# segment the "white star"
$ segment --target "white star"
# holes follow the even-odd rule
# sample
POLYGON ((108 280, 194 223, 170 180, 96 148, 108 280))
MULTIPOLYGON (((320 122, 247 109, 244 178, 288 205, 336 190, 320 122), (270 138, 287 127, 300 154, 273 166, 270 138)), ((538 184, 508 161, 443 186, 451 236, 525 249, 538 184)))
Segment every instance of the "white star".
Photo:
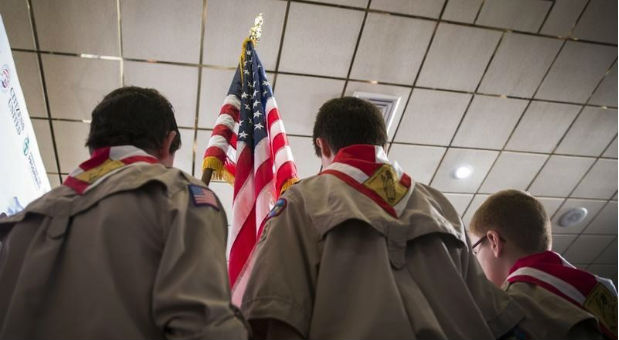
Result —
POLYGON ((254 88, 254 86, 251 82, 250 84, 249 82, 248 87, 253 88, 254 88))
POLYGON ((264 80, 262 83, 263 86, 269 86, 270 85, 268 81, 264 80))
POLYGON ((264 126, 260 123, 259 123, 255 124, 254 130, 255 129, 262 129, 263 127, 264 126))
POLYGON ((244 71, 244 74, 249 75, 249 72, 246 68, 244 71))
POLYGON ((249 110, 250 109, 252 108, 247 104, 244 104, 245 109, 249 110))
POLYGON ((257 96, 255 95, 259 93, 258 92, 257 90, 254 90, 254 92, 252 94, 253 97, 257 96))
POLYGON ((266 96, 268 94, 268 90, 265 89, 262 94, 264 95, 262 96, 266 96))
POLYGON ((247 50, 246 53, 248 56, 251 55, 251 51, 249 50, 247 50))
POLYGON ((241 98, 247 98, 248 96, 249 95, 245 92, 243 92, 241 96, 241 98))
POLYGON ((259 111, 255 111, 253 114, 254 118, 260 117, 261 113, 259 111))
POLYGON ((243 131, 239 133, 239 137, 241 138, 245 138, 249 135, 243 131))
POLYGON ((253 102, 253 107, 255 107, 259 105, 261 103, 257 100, 253 102))

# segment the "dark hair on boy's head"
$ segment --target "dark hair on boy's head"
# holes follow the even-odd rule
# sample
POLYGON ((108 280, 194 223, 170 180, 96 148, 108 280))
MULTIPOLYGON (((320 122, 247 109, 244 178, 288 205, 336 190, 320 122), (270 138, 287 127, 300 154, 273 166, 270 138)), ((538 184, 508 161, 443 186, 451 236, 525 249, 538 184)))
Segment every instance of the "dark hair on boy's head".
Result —
POLYGON ((86 144, 91 150, 103 147, 122 145, 132 145, 149 152, 155 152, 162 147, 165 139, 171 131, 175 131, 176 135, 170 147, 170 152, 174 152, 180 148, 181 143, 180 134, 175 120, 173 108, 169 101, 156 90, 131 86, 117 89, 106 95, 103 99, 93 110, 90 131, 86 144))
POLYGON ((333 153, 344 147, 355 144, 369 144, 383 146, 387 141, 387 134, 385 124, 382 115, 376 106, 367 101, 353 97, 343 97, 329 100, 321 106, 317 115, 313 132, 313 141, 316 154, 320 156, 320 149, 315 140, 320 137, 325 140, 333 153))
POLYGON ((534 197, 520 190, 508 189, 496 193, 488 197, 476 211, 469 225, 470 232, 478 236, 484 235, 490 230, 497 230, 507 241, 512 243, 521 250, 529 254, 541 252, 549 249, 551 245, 551 224, 548 216, 542 204, 534 197))

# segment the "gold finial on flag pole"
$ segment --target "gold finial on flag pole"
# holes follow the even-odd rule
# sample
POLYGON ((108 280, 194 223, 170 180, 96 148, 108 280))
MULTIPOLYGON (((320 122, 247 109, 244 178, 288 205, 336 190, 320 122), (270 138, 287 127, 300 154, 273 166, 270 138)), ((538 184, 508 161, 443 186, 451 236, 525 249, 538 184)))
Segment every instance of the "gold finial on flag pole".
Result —
POLYGON ((260 40, 262 32, 263 18, 263 17, 262 13, 259 13, 256 17, 254 21, 254 25, 252 26, 250 30, 250 35, 249 37, 254 43, 255 46, 260 40))

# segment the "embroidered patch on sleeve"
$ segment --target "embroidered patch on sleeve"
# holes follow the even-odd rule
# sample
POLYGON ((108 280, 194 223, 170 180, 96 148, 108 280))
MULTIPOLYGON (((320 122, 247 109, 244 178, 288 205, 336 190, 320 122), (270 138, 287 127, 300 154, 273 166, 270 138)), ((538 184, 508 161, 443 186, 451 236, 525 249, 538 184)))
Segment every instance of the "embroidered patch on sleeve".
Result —
POLYGON ((287 200, 283 198, 279 198, 267 216, 267 220, 274 217, 279 216, 284 209, 286 208, 287 204, 287 200))
POLYGON ((206 188, 193 184, 188 184, 189 191, 192 201, 195 206, 210 206, 219 211, 219 208, 216 197, 211 191, 206 188))

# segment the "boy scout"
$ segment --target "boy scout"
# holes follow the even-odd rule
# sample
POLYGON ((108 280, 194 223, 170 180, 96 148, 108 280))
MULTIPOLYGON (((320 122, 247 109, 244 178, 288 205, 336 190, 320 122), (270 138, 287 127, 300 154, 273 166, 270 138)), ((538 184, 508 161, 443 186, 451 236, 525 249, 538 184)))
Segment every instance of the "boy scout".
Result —
POLYGON ((387 136, 382 116, 375 106, 358 98, 346 97, 328 101, 320 109, 316 119, 313 135, 317 154, 321 157, 324 171, 290 188, 275 205, 251 260, 254 265, 243 297, 242 308, 256 338, 381 339, 417 338, 450 339, 494 339, 510 333, 523 316, 522 311, 509 297, 486 280, 467 244, 467 237, 456 211, 441 193, 421 183, 417 183, 396 164, 388 160, 382 147, 386 142, 387 136))
POLYGON ((172 166, 175 151, 180 147, 180 138, 171 104, 155 90, 127 86, 110 92, 94 110, 87 145, 91 151, 91 158, 74 170, 62 185, 35 201, 19 214, 0 220, 0 235, 3 245, 0 257, 0 339, 51 338, 114 339, 197 338, 245 338, 246 330, 230 305, 225 256, 226 218, 216 197, 198 181, 172 166))
POLYGON ((522 323, 521 327, 536 338, 585 339, 603 338, 600 330, 609 338, 616 338, 617 330, 617 299, 615 287, 610 280, 601 278, 574 267, 558 254, 551 251, 551 229, 549 219, 541 203, 527 193, 516 190, 504 190, 490 196, 475 213, 470 226, 471 237, 476 241, 472 248, 488 278, 496 285, 500 286, 524 308, 528 317, 526 322, 522 323))

